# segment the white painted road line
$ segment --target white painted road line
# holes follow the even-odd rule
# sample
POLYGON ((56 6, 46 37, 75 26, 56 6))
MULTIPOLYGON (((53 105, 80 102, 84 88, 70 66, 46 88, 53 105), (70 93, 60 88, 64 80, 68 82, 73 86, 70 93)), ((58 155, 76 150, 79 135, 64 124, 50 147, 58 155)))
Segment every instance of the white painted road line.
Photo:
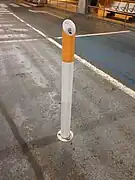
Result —
POLYGON ((0 7, 3 8, 7 8, 8 6, 2 3, 1 5, 0 3, 0 7))
POLYGON ((17 40, 6 40, 0 41, 0 44, 7 43, 12 43, 25 42, 38 41, 38 39, 19 39, 17 40))
POLYGON ((17 32, 28 32, 29 30, 28 29, 20 28, 16 29, 18 28, 11 28, 9 29, 17 32))
MULTIPOLYGON (((104 72, 101 70, 95 67, 95 66, 88 62, 84 59, 75 54, 75 58, 83 64, 99 75, 104 79, 106 80, 115 86, 119 89, 122 90, 122 91, 130 96, 135 99, 135 91, 134 91, 121 83, 117 80, 104 72)), ((51 38, 49 38, 42 32, 35 28, 29 24, 27 23, 23 20, 17 16, 13 13, 14 18, 15 17, 22 22, 23 22, 28 26, 30 27, 44 37, 49 41, 55 45, 60 48, 62 48, 62 46, 57 42, 51 38)))
POLYGON ((0 11, 7 11, 7 9, 5 8, 1 8, 0 6, 0 11))
POLYGON ((7 21, 9 20, 1 20, 0 18, 0 25, 5 24, 3 23, 7 24, 10 23, 8 24, 15 23, 15 20, 7 21))
POLYGON ((0 24, 0 28, 5 27, 11 27, 15 25, 13 24, 0 24))
POLYGON ((13 7, 21 7, 19 5, 12 3, 8 4, 13 7))
POLYGON ((37 7, 37 4, 32 4, 32 6, 37 7))
POLYGON ((0 34, 0 39, 1 39, 8 38, 6 39, 13 38, 28 38, 28 35, 26 34, 0 34))
POLYGON ((7 15, 11 15, 13 13, 7 12, 0 12, 0 16, 7 15))
POLYGON ((45 38, 47 38, 47 36, 39 30, 35 28, 26 22, 22 19, 17 16, 13 13, 12 14, 12 15, 22 22, 24 23, 29 27, 41 35, 45 38))
POLYGON ((5 10, 0 10, 0 13, 9 13, 11 11, 5 10))
MULTIPOLYGON (((122 31, 110 32, 100 33, 86 34, 80 35, 76 35, 76 38, 85 37, 98 36, 110 35, 117 34, 128 33, 132 31, 128 30, 124 30, 126 31, 122 31)), ((56 37, 56 39, 62 39, 62 37, 56 37)))
POLYGON ((21 3, 19 4, 25 7, 31 7, 31 6, 24 3, 21 3))
POLYGON ((62 45, 57 42, 53 39, 51 38, 47 38, 49 41, 61 49, 62 49, 62 45))
POLYGON ((29 9, 29 12, 37 13, 41 13, 50 15, 56 17, 60 19, 65 19, 63 17, 50 13, 46 11, 38 11, 29 9))
POLYGON ((0 13, 2 13, 9 12, 7 13, 11 12, 5 8, 0 8, 0 13))
POLYGON ((30 9, 27 11, 35 13, 42 13, 44 11, 38 11, 30 9))

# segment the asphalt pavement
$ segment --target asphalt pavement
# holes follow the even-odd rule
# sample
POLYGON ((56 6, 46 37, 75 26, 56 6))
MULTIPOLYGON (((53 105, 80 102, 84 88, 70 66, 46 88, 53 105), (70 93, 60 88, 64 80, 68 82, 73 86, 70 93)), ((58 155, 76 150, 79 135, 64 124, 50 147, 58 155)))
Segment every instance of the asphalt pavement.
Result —
MULTIPOLYGON (((7 3, 8 7, 0 8, 0 103, 0 179, 3 180, 87 180, 135 180, 135 110, 134 99, 119 89, 78 61, 75 62, 73 95, 72 116, 72 129, 74 133, 73 141, 69 143, 63 143, 57 140, 56 135, 60 127, 60 112, 61 58, 61 50, 46 39, 33 29, 23 22, 22 22, 9 12, 13 12, 19 17, 38 29, 45 33, 47 37, 55 38, 61 35, 61 24, 63 20, 48 14, 33 13, 28 11, 29 8, 19 7, 12 7, 7 3)), ((79 16, 71 17, 76 21, 78 32, 77 34, 107 32, 123 30, 122 28, 107 24, 101 21, 99 25, 94 19, 91 23, 96 24, 95 28, 81 26, 81 23, 86 24, 85 20, 79 24, 79 16)), ((103 37, 94 37, 92 44, 99 48, 99 40, 102 49, 107 40, 102 40, 103 37)), ((134 56, 134 52, 131 52, 128 61, 133 60, 130 56, 134 56)), ((84 52, 85 50, 87 37, 83 44, 84 52)), ((83 40, 77 39, 77 43, 81 44, 83 40)), ((88 42, 93 40, 88 38, 88 42)), ((130 46, 133 47, 132 41, 130 46)), ((131 49, 126 46, 128 50, 131 49)))
POLYGON ((110 35, 96 36, 94 36, 77 38, 76 49, 76 53, 80 56, 86 59, 97 67, 101 69, 105 72, 109 74, 116 79, 117 79, 125 85, 135 90, 135 45, 134 40, 135 42, 135 32, 126 32, 124 33, 110 35))
MULTIPOLYGON (((116 34, 111 34, 98 36, 94 36, 78 37, 76 41, 76 52, 78 55, 113 77, 131 89, 135 90, 135 74, 134 76, 135 68, 135 60, 134 62, 135 56, 134 46, 135 32, 130 31, 132 32, 128 32, 116 34)), ((61 36, 61 25, 65 17, 62 19, 52 16, 48 14, 29 12, 29 8, 25 8, 23 7, 17 8, 10 6, 13 11, 17 13, 17 15, 21 17, 29 23, 43 32, 48 36, 53 38, 61 36), (44 20, 39 21, 39 18, 44 20)), ((87 19, 80 15, 70 14, 69 18, 73 20, 76 24, 77 28, 77 35, 92 34, 105 33, 112 32, 116 32, 127 31, 122 26, 118 26, 114 24, 93 18, 87 19)), ((61 40, 54 39, 60 43, 61 43, 61 40)))

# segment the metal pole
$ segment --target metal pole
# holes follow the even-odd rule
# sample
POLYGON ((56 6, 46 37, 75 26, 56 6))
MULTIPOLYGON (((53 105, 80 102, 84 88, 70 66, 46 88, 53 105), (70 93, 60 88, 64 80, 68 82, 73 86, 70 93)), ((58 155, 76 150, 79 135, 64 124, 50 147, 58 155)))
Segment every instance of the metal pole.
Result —
POLYGON ((106 0, 104 2, 103 16, 103 20, 105 16, 105 10, 107 2, 106 0))
POLYGON ((75 24, 70 20, 66 19, 63 23, 62 42, 62 76, 61 95, 61 129, 57 134, 58 139, 64 142, 67 142, 73 139, 73 133, 74 132, 70 131, 71 119, 71 115, 72 97, 72 93, 73 79, 74 61, 75 42, 75 38, 76 30, 75 24))
POLYGON ((67 2, 68 4, 67 0, 66 1, 66 11, 67 9, 67 2))
POLYGON ((126 13, 124 23, 124 27, 126 27, 126 22, 128 14, 129 4, 129 0, 128 2, 126 10, 126 13))

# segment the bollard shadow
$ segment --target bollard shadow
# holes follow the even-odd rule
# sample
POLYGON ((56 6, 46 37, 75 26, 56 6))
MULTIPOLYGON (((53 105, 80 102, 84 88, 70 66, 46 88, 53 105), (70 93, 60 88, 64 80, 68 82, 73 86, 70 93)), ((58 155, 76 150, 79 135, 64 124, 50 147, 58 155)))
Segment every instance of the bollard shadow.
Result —
MULTIPOLYGON (((18 130, 14 122, 13 123, 13 119, 10 116, 3 102, 1 100, 0 103, 0 109, 2 114, 5 118, 5 119, 9 125, 12 131, 12 133, 13 133, 21 148, 24 155, 28 157, 27 158, 33 169, 38 180, 44 180, 43 174, 41 170, 41 168, 32 154, 32 152, 31 152, 29 147, 28 146, 28 145, 20 135, 18 130)), ((41 142, 39 143, 35 142, 39 145, 43 144, 43 140, 41 140, 41 142)))
POLYGON ((50 145, 51 144, 56 143, 58 141, 56 135, 55 133, 55 135, 47 136, 41 139, 34 140, 29 142, 29 144, 30 146, 35 148, 39 148, 50 145))
MULTIPOLYGON (((58 141, 56 135, 53 135, 49 136, 39 139, 31 141, 27 143, 25 141, 21 136, 16 126, 7 109, 4 103, 0 100, 0 110, 5 119, 10 127, 12 132, 19 144, 18 147, 20 145, 22 152, 27 158, 27 159, 31 166, 35 174, 37 180, 44 180, 43 172, 42 172, 41 168, 36 159, 32 153, 32 148, 38 148, 50 145, 51 144, 55 143, 58 141)), ((72 152, 68 152, 65 147, 65 144, 61 145, 61 146, 63 150, 61 151, 56 151, 56 153, 52 153, 51 156, 51 158, 47 158, 48 164, 49 169, 51 169, 51 175, 53 178, 54 179, 65 179, 67 178, 77 180, 79 179, 82 180, 86 179, 85 176, 81 170, 76 163, 76 162, 72 157, 72 152)), ((7 147, 1 151, 0 152, 1 156, 5 154, 5 155, 9 153, 11 149, 11 147, 7 147)))

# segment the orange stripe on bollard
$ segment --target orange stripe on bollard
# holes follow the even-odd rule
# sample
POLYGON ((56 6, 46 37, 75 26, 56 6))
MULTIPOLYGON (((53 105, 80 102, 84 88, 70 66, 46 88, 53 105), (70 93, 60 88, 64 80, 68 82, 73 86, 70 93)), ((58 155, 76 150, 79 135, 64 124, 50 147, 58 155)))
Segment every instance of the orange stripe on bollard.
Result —
POLYGON ((66 63, 74 62, 75 45, 75 34, 71 36, 72 35, 69 35, 63 31, 62 32, 62 58, 63 62, 68 62, 66 63))

